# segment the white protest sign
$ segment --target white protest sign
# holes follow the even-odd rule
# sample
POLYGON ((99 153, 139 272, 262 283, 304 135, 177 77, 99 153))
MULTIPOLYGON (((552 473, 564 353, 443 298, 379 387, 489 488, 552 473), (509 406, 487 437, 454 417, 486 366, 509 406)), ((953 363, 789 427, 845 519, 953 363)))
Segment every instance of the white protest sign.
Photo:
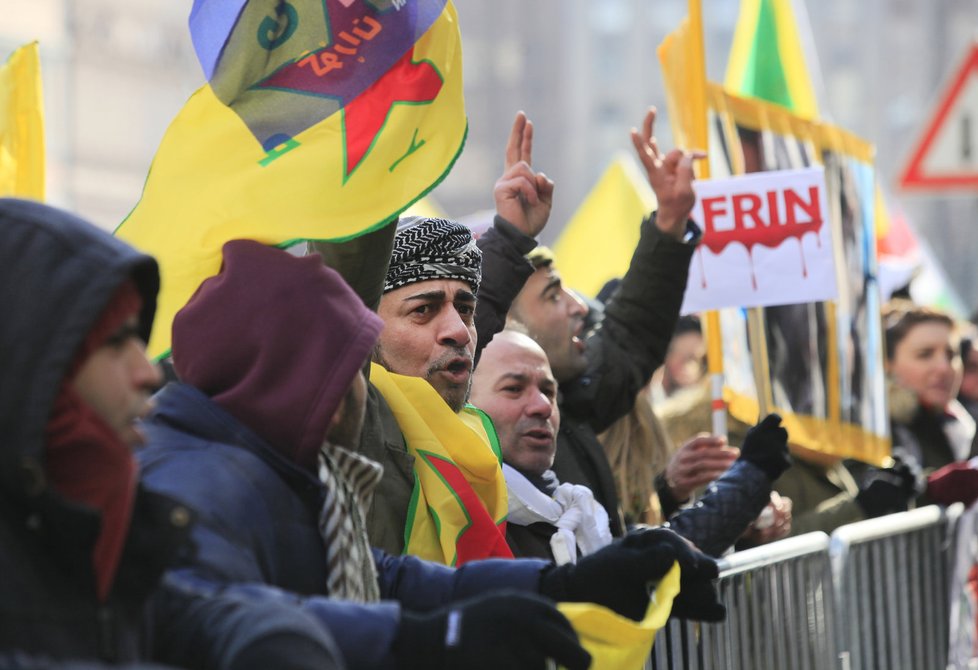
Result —
POLYGON ((837 297, 833 252, 823 170, 819 167, 758 173, 730 178, 695 182, 697 201, 691 216, 703 229, 703 238, 692 260, 682 312, 687 313, 730 307, 750 307, 823 301, 837 297))

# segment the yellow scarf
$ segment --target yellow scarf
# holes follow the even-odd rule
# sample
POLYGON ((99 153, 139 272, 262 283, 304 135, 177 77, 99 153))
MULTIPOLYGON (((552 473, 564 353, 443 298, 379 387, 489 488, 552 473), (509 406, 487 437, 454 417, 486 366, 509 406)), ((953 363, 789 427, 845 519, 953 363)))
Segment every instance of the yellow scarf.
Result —
MULTIPOLYGON (((410 504, 405 532, 405 553, 449 565, 461 565, 467 561, 493 557, 513 557, 505 540, 505 519, 508 503, 498 442, 490 420, 481 411, 468 405, 460 414, 454 413, 425 379, 394 374, 372 363, 370 378, 392 409, 406 442, 409 453, 414 456, 415 487, 410 504)), ((598 605, 586 603, 561 603, 557 606, 578 632, 582 644, 592 656, 591 670, 640 669, 649 656, 656 633, 667 621, 674 597, 679 593, 680 568, 677 562, 657 585, 643 621, 635 622, 598 605)))
POLYGON ((580 637, 581 644, 592 656, 591 670, 640 670, 649 657, 657 631, 663 627, 668 619, 674 599, 680 590, 680 565, 676 562, 655 589, 644 619, 640 622, 635 622, 601 606, 587 603, 559 603, 558 608, 571 623, 580 637))
POLYGON ((468 561, 494 557, 513 558, 505 539, 505 520, 508 507, 506 483, 501 470, 501 456, 495 431, 485 414, 470 405, 456 415, 425 379, 390 373, 379 365, 371 364, 370 378, 390 406, 405 439, 408 451, 414 458, 415 485, 407 516, 404 553, 451 566, 461 565, 468 561))

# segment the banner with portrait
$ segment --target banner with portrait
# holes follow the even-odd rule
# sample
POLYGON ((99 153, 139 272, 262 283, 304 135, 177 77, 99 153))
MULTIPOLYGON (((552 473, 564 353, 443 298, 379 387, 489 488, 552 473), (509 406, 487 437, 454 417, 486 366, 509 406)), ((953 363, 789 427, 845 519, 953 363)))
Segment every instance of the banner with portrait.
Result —
POLYGON ((875 183, 872 146, 840 128, 803 119, 776 105, 731 95, 715 83, 709 86, 710 174, 714 178, 758 172, 822 166, 825 178, 828 214, 835 259, 838 298, 830 301, 793 303, 760 308, 767 349, 761 365, 752 359, 744 310, 725 310, 721 316, 727 401, 731 412, 737 419, 750 423, 756 421, 759 408, 758 393, 765 394, 768 408, 783 415, 793 444, 816 451, 881 465, 890 453, 887 419, 874 221, 875 183))

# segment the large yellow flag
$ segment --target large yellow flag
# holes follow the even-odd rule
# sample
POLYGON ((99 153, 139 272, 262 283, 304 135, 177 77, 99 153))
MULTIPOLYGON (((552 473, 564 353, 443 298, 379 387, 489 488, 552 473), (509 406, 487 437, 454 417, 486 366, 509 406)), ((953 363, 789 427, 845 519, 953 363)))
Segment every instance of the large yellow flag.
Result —
POLYGON ((0 196, 12 196, 43 200, 45 193, 45 147, 43 109, 38 44, 34 42, 16 50, 0 69, 0 196))
POLYGON ((563 280, 566 285, 591 296, 595 295, 609 279, 620 277, 627 271, 632 254, 639 240, 640 221, 655 208, 655 197, 649 184, 631 158, 623 153, 614 159, 565 227, 554 248, 554 253, 559 261, 563 280))
POLYGON ((219 271, 221 244, 242 237, 281 246, 303 239, 341 241, 382 226, 436 185, 448 171, 462 148, 467 129, 462 92, 461 46, 455 9, 448 0, 380 0, 368 3, 343 0, 196 0, 190 18, 191 35, 208 82, 192 96, 168 129, 152 165, 140 202, 116 232, 120 237, 159 259, 162 287, 149 353, 157 357, 168 351, 172 319, 203 279, 219 271))

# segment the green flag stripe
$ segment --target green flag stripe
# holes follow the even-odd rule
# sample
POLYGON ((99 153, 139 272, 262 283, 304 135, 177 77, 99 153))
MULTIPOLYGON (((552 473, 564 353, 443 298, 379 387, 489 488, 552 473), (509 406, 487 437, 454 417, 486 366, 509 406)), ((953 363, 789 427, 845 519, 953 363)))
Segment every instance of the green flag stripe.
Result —
POLYGON ((779 48, 776 11, 772 0, 761 0, 755 30, 755 36, 746 65, 741 89, 742 93, 793 109, 793 104, 779 48))

